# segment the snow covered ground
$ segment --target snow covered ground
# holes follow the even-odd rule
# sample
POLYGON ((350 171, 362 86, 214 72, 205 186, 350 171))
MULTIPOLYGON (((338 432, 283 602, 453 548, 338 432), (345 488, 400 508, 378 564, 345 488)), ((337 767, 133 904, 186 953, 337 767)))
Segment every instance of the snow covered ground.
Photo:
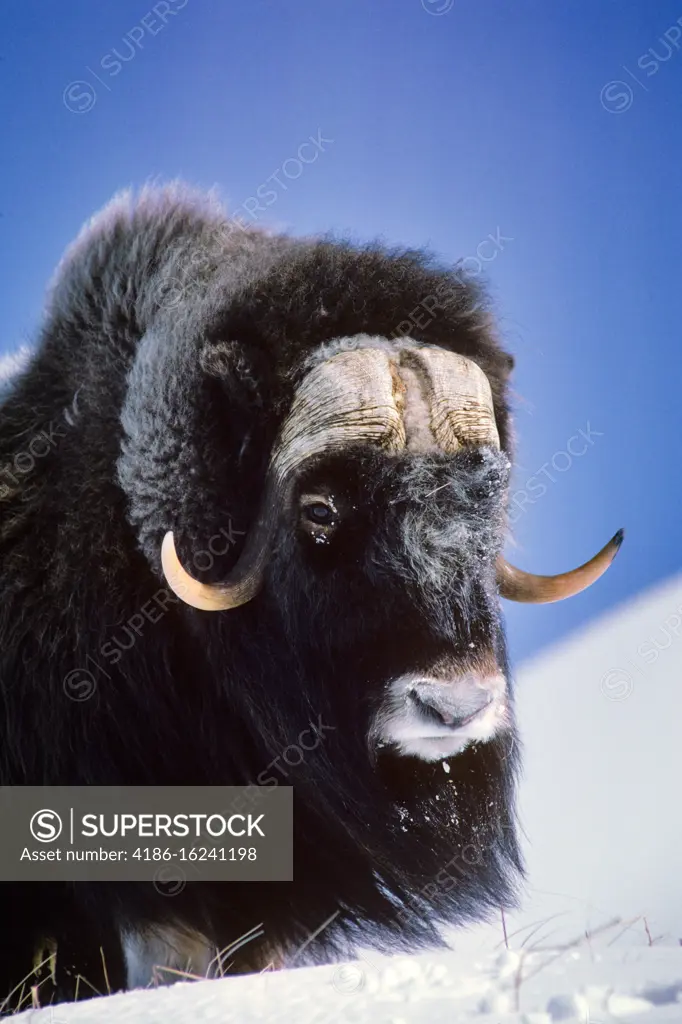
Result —
POLYGON ((342 1024, 456 1024, 460 1021, 482 1024, 553 1024, 558 1021, 602 1024, 611 1021, 653 1024, 682 1021, 682 947, 609 948, 608 931, 599 938, 556 952, 507 951, 481 958, 452 953, 387 959, 377 955, 339 967, 314 967, 217 981, 185 982, 152 991, 140 991, 22 1014, 15 1019, 40 1024, 134 1024, 172 1024, 210 1022, 225 1024, 342 1024))
POLYGON ((557 1021, 604 1024, 608 1021, 682 1024, 682 891, 679 874, 682 833, 679 748, 682 715, 682 580, 681 576, 627 604, 536 659, 518 674, 518 712, 525 745, 525 776, 520 794, 530 882, 522 911, 506 918, 507 949, 500 921, 451 934, 452 952, 389 959, 371 951, 351 965, 306 968, 217 981, 193 982, 22 1014, 16 1019, 48 1024, 221 1022, 391 1024, 454 1024, 458 1022, 546 1024, 557 1021))

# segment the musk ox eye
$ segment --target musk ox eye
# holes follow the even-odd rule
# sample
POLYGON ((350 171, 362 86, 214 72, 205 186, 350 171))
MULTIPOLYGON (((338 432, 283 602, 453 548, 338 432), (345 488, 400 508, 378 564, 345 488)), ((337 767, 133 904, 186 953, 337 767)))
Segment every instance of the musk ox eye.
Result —
POLYGON ((326 493, 303 494, 300 500, 300 508, 301 524, 305 532, 309 534, 317 543, 324 543, 328 541, 340 519, 337 504, 331 495, 326 493))
POLYGON ((320 502, 306 505, 305 514, 310 521, 316 525, 327 526, 332 524, 335 517, 334 512, 328 504, 320 502))

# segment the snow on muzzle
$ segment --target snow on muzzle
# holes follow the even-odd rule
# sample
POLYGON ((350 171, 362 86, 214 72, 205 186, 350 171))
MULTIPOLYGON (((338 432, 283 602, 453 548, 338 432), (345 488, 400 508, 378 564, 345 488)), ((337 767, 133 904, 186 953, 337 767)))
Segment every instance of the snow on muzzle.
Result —
POLYGON ((370 730, 370 744, 373 748, 390 747, 400 754, 432 761, 455 755, 474 742, 487 742, 512 726, 507 697, 507 683, 503 673, 490 665, 485 667, 463 669, 444 677, 435 673, 407 673, 392 680, 370 730))

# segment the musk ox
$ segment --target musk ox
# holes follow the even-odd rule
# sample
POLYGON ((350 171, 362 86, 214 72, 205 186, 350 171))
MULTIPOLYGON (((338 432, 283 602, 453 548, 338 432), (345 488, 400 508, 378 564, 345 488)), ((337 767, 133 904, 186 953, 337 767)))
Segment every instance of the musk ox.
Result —
POLYGON ((41 949, 57 949, 44 991, 59 999, 126 984, 122 941, 231 947, 232 971, 248 971, 306 956, 319 960, 349 953, 358 941, 404 950, 440 942, 440 925, 477 919, 513 903, 521 869, 513 800, 520 754, 499 598, 543 602, 576 593, 604 571, 618 548, 619 535, 585 566, 559 577, 536 577, 512 567, 501 556, 511 452, 508 380, 513 361, 499 345, 480 287, 421 252, 272 235, 233 222, 211 201, 172 187, 118 198, 84 230, 57 269, 35 355, 13 382, 0 410, 0 780, 1 784, 291 785, 295 792, 294 883, 189 883, 172 898, 149 883, 1 884, 0 1000, 25 978, 41 949), (316 737, 303 758, 281 757, 306 731, 316 737), (85 681, 88 699, 70 699, 85 681))

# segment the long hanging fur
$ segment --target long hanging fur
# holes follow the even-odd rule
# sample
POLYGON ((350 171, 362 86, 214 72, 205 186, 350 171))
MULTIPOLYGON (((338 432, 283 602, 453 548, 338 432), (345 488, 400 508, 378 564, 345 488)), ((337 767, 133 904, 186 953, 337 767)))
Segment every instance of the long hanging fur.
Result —
MULTIPOLYGON (((274 952, 290 957, 328 917, 334 921, 305 952, 314 959, 343 955, 359 940, 402 949, 440 942, 438 925, 476 919, 512 902, 520 866, 512 802, 519 755, 515 731, 436 764, 367 751, 367 727, 382 681, 394 672, 487 649, 507 665, 493 567, 502 540, 511 437, 506 392, 511 361, 496 341, 482 291, 473 282, 422 253, 327 239, 303 240, 246 230, 228 219, 214 203, 176 186, 116 198, 82 233, 57 269, 36 353, 11 386, 0 412, 0 784, 282 784, 296 787, 294 883, 192 883, 172 899, 143 884, 0 885, 0 998, 28 972, 37 949, 56 941, 60 967, 98 980, 99 946, 105 946, 110 984, 120 987, 126 980, 117 935, 171 928, 199 934, 220 949, 262 921, 265 935, 235 953, 235 970, 264 967, 274 952), (391 339, 401 334, 462 353, 479 362, 491 383, 503 451, 497 454, 390 458, 363 446, 331 461, 325 471, 365 511, 338 553, 303 553, 292 524, 283 523, 263 590, 250 604, 212 616, 182 606, 167 590, 160 571, 160 539, 172 528, 183 560, 200 579, 219 580, 236 561, 258 505, 270 448, 305 370, 345 338, 365 333, 391 339), (280 755, 313 722, 320 741, 298 766, 285 763, 280 755), (84 668, 94 692, 88 701, 69 700, 69 681, 84 668), (133 632, 129 620, 152 602, 164 611, 159 620, 133 632), (218 536, 211 559, 199 564, 195 553, 218 536)), ((72 995, 70 979, 62 972, 57 994, 72 995)))

